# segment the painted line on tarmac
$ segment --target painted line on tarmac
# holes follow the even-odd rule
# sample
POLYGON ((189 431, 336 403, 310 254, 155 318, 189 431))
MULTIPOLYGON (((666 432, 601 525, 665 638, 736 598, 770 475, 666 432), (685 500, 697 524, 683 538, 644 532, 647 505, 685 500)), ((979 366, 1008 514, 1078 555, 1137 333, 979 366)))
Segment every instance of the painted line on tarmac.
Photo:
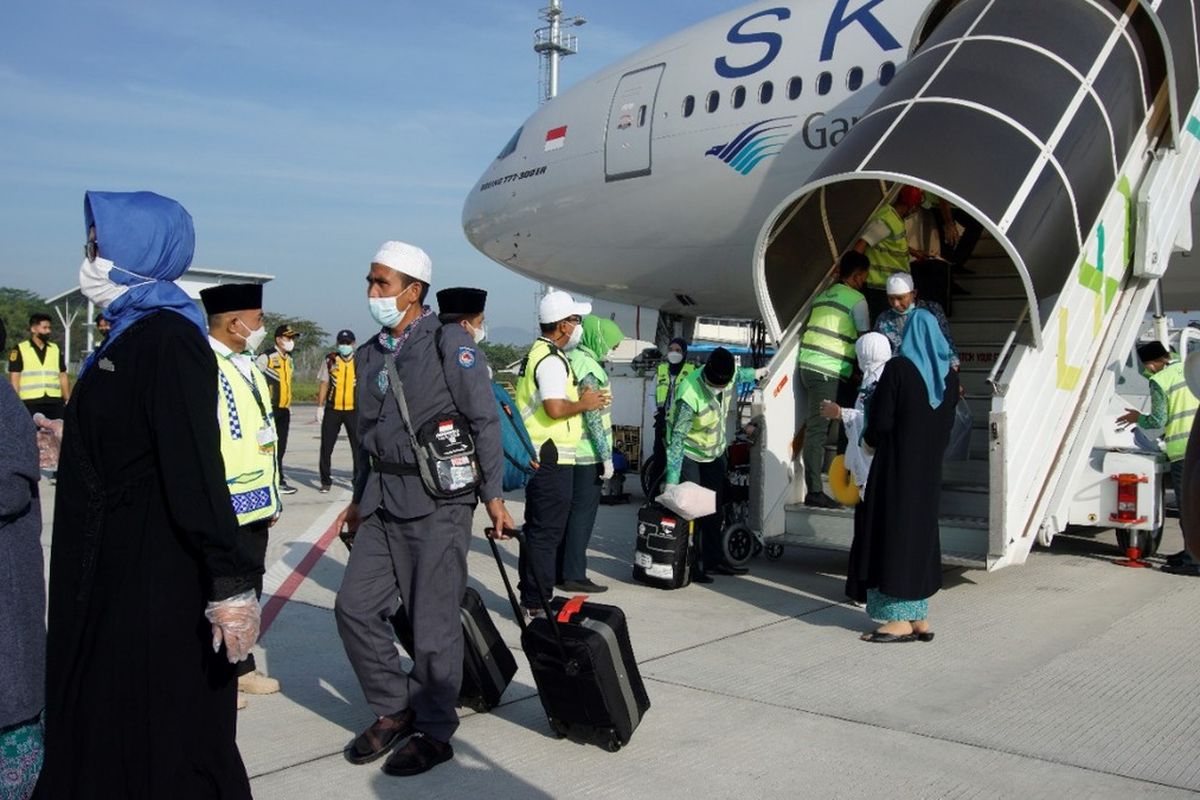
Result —
POLYGON ((264 581, 260 630, 260 638, 264 637, 275 618, 325 553, 339 532, 334 522, 350 499, 350 492, 344 490, 301 536, 291 541, 296 545, 310 544, 309 549, 294 567, 286 563, 284 556, 277 560, 264 576, 264 581))

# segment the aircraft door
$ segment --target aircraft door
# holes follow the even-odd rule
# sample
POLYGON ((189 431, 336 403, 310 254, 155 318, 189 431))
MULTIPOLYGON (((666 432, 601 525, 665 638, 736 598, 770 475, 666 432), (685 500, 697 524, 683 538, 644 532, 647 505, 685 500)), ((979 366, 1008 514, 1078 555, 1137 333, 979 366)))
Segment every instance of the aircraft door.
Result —
POLYGON ((606 181, 617 181, 651 174, 651 141, 655 102, 665 65, 659 64, 626 74, 620 80, 611 105, 606 136, 605 162, 606 168, 606 181))

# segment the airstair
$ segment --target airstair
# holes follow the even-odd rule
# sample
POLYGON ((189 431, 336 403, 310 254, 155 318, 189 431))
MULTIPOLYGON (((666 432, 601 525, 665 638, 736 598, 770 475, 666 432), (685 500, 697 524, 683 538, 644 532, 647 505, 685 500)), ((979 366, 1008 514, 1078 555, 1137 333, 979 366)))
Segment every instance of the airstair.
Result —
POLYGON ((1190 204, 1200 178, 1200 112, 1196 26, 1186 2, 1112 4, 1065 0, 1050 6, 1034 0, 964 2, 948 14, 808 183, 782 203, 763 228, 756 253, 756 287, 765 324, 780 343, 755 409, 765 422, 754 465, 752 523, 770 543, 848 549, 852 538, 853 512, 817 510, 799 505, 790 443, 803 405, 795 370, 798 343, 812 298, 834 279, 829 265, 856 240, 867 219, 905 183, 931 191, 975 217, 987 233, 966 264, 973 273, 956 278, 971 294, 955 298, 950 324, 962 361, 960 376, 974 420, 968 461, 944 464, 940 527, 944 562, 992 569, 1024 562, 1034 542, 1047 543, 1066 527, 1069 507, 1104 423, 1112 424, 1109 407, 1116 380, 1141 327, 1172 251, 1191 247, 1190 204), (1028 30, 1022 19, 1062 15, 1063 30, 1045 29, 1036 47, 1011 33, 1028 30), (956 142, 930 148, 938 131, 954 131, 956 142))

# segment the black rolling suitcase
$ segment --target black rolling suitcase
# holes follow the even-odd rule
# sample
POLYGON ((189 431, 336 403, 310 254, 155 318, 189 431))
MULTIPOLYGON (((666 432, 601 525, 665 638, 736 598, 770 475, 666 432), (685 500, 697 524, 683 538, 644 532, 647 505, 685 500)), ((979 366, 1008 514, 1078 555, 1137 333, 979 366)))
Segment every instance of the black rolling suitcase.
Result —
MULTIPOLYGON (((515 658, 499 634, 478 592, 473 587, 467 587, 461 603, 460 612, 464 635, 463 677, 459 695, 459 705, 481 712, 486 712, 499 704, 501 698, 517 669, 515 658)), ((400 643, 410 655, 413 651, 413 634, 405 610, 402 605, 391 620, 400 643)))
POLYGON ((645 505, 639 510, 633 569, 633 578, 642 583, 661 588, 675 589, 687 586, 691 581, 691 568, 693 561, 694 533, 695 522, 683 518, 661 505, 652 502, 645 505))
POLYGON ((536 618, 526 623, 494 541, 489 540, 515 613, 522 628, 522 646, 529 660, 541 701, 552 729, 557 735, 578 742, 599 745, 613 753, 627 743, 651 704, 632 650, 624 613, 616 606, 587 602, 584 597, 556 598, 543 606, 547 617, 536 618))

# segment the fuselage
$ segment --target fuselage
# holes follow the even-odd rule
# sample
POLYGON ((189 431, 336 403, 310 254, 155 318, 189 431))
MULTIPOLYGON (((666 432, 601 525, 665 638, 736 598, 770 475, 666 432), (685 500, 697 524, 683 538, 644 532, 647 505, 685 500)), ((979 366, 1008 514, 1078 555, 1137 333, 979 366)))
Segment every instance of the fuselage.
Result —
POLYGON ((786 3, 755 3, 714 18, 658 42, 577 85, 536 110, 483 175, 466 200, 462 221, 469 240, 490 258, 523 275, 586 294, 688 315, 758 316, 750 274, 755 242, 767 217, 841 139, 911 52, 932 4, 910 0, 811 0, 786 3))

